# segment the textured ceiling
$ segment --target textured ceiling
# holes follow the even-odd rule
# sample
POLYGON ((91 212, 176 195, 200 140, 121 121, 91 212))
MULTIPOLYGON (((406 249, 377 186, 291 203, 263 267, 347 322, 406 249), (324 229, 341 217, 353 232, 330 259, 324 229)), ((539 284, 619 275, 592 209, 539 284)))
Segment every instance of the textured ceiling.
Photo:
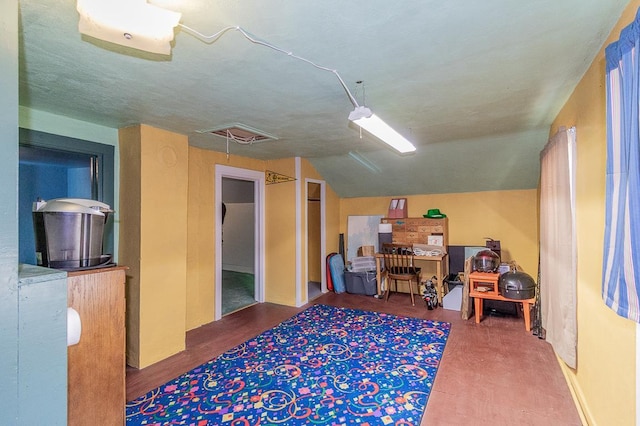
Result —
POLYGON ((398 2, 383 0, 356 1, 186 0, 157 0, 150 3, 183 13, 181 23, 209 35, 229 26, 238 26, 262 40, 338 72, 360 105, 365 104, 417 146, 416 154, 399 156, 372 137, 361 135, 346 119, 353 107, 335 74, 271 49, 250 42, 237 31, 230 31, 213 43, 206 43, 177 28, 171 57, 150 54, 83 37, 77 31, 78 17, 73 0, 20 0, 20 105, 114 128, 142 123, 188 135, 191 145, 225 152, 225 139, 197 132, 237 122, 276 136, 278 140, 248 145, 229 143, 230 154, 265 159, 299 156, 308 158, 341 197, 423 194, 533 188, 537 186, 539 153, 547 140, 550 124, 597 53, 629 0, 541 0, 525 2, 515 0, 459 1, 414 0, 398 2))

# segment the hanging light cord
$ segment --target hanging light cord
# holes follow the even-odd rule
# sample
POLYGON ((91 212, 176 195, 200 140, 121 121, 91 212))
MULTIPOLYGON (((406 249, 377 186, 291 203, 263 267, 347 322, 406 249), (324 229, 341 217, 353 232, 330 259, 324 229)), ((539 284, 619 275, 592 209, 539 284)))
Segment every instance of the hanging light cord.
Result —
POLYGON ((264 41, 258 39, 239 26, 230 26, 223 29, 212 35, 207 36, 194 29, 182 24, 177 24, 189 33, 207 43, 214 43, 228 31, 233 30, 240 32, 246 39, 255 44, 264 46, 291 57, 307 63, 318 69, 333 73, 338 79, 354 107, 359 107, 358 103, 347 87, 337 70, 322 66, 307 59, 294 54, 294 53, 281 48, 264 41))
POLYGON ((239 144, 246 145, 252 145, 256 140, 255 136, 248 138, 244 138, 236 136, 227 129, 226 132, 226 136, 229 140, 230 139, 239 144))
POLYGON ((255 137, 252 137, 248 139, 239 138, 234 135, 227 129, 226 132, 226 150, 227 160, 228 160, 230 155, 229 148, 229 141, 231 140, 239 144, 244 145, 252 145, 255 141, 255 137))

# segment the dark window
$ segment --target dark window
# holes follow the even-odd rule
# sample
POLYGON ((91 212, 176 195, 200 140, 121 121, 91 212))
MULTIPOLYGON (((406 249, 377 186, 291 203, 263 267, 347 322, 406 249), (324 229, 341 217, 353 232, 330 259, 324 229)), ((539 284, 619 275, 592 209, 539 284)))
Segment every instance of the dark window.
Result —
MULTIPOLYGON (((25 129, 20 129, 19 164, 19 259, 21 263, 36 264, 32 214, 32 205, 37 199, 48 200, 55 198, 86 198, 101 201, 113 207, 114 197, 114 150, 113 146, 25 129)), ((104 253, 113 254, 113 215, 106 223, 104 253)))

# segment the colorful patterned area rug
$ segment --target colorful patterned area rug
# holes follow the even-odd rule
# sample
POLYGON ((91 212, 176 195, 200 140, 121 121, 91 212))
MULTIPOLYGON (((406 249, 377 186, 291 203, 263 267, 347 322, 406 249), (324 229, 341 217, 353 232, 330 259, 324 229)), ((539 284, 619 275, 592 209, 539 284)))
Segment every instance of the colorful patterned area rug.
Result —
POLYGON ((221 425, 419 425, 428 399, 450 330, 449 323, 322 305, 315 305, 261 334, 127 404, 126 409, 126 425, 193 425, 198 426, 221 425))

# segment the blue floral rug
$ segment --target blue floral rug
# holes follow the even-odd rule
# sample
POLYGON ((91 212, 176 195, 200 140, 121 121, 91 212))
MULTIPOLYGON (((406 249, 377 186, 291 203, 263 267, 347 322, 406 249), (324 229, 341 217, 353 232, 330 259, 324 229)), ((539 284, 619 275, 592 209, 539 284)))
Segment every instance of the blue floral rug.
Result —
POLYGON ((139 398, 128 403, 126 408, 127 425, 312 425, 419 425, 428 399, 450 330, 450 324, 446 323, 322 305, 315 305, 263 333, 139 398))

